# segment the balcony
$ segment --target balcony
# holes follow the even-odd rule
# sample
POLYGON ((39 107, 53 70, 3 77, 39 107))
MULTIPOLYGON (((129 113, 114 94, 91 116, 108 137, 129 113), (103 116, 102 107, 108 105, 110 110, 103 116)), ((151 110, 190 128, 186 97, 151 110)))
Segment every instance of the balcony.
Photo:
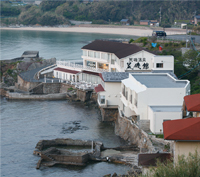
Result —
POLYGON ((86 66, 84 67, 83 65, 77 64, 74 62, 59 60, 57 60, 56 63, 57 65, 61 65, 66 67, 67 69, 80 70, 85 70, 95 72, 101 73, 102 72, 108 72, 108 70, 99 68, 89 67, 91 66, 86 66))

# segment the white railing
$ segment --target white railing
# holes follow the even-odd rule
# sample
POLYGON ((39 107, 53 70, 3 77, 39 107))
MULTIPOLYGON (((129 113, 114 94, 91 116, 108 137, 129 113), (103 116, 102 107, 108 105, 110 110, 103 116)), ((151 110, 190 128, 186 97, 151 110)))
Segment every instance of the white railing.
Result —
POLYGON ((109 71, 104 69, 91 67, 90 66, 86 66, 84 67, 83 65, 77 64, 74 62, 67 61, 57 60, 56 63, 58 65, 60 65, 68 67, 75 69, 79 69, 80 71, 80 69, 90 71, 102 73, 100 72, 107 72, 109 71))

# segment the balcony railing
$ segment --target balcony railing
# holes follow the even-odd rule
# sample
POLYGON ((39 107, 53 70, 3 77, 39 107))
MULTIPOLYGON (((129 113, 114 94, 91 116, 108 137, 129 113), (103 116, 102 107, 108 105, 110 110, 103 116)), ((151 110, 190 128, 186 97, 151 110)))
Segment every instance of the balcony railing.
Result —
POLYGON ((84 70, 96 72, 100 73, 103 72, 108 72, 108 70, 99 68, 89 67, 91 66, 86 66, 84 67, 83 65, 77 64, 74 62, 59 60, 57 60, 56 63, 57 65, 61 65, 71 68, 75 69, 84 70))

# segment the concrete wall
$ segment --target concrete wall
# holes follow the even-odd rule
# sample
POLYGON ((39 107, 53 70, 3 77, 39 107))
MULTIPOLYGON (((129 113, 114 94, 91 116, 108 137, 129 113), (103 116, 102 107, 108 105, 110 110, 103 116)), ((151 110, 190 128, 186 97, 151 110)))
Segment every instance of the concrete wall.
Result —
POLYGON ((194 142, 190 141, 185 142, 183 141, 177 141, 179 142, 174 142, 174 147, 175 145, 174 152, 174 159, 176 163, 178 159, 178 156, 185 155, 186 158, 189 154, 189 153, 193 153, 194 154, 197 149, 197 151, 200 155, 200 141, 195 141, 197 142, 193 141, 194 142))
POLYGON ((43 95, 34 95, 34 94, 32 95, 19 93, 13 92, 9 92, 7 96, 9 100, 10 99, 17 100, 15 99, 24 100, 55 100, 66 99, 66 94, 64 93, 51 94, 43 95))
POLYGON ((51 157, 54 157, 52 158, 56 160, 54 161, 65 162, 80 163, 84 163, 88 161, 89 157, 89 155, 87 154, 80 156, 82 155, 78 156, 72 156, 74 155, 70 156, 69 154, 69 156, 65 155, 55 155, 51 154, 51 157))
POLYGON ((43 93, 46 94, 56 93, 60 93, 61 84, 59 83, 43 83, 43 93))
POLYGON ((28 82, 24 80, 18 75, 17 80, 18 78, 18 81, 15 85, 16 88, 21 90, 28 91, 30 91, 28 90, 35 87, 41 82, 28 82))
POLYGON ((101 114, 102 118, 102 121, 113 121, 117 120, 118 116, 118 108, 102 108, 100 107, 101 114))

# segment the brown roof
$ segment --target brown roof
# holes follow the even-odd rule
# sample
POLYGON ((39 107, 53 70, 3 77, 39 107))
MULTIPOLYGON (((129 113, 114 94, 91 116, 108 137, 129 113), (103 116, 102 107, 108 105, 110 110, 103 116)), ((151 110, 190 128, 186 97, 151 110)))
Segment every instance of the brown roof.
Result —
POLYGON ((57 67, 59 68, 57 68, 53 70, 65 72, 67 73, 76 74, 80 72, 80 71, 71 70, 62 68, 57 67))
POLYGON ((192 118, 182 119, 167 121, 163 122, 163 125, 164 139, 169 140, 176 140, 195 141, 200 140, 200 117, 196 117, 198 118, 192 118))
MULTIPOLYGON (((106 52, 111 53, 113 53, 120 59, 133 54, 143 50, 147 51, 147 50, 134 44, 127 44, 118 42, 108 41, 100 40, 96 40, 81 48, 90 50, 106 52)), ((154 54, 151 52, 150 52, 150 53, 154 54)))
POLYGON ((83 70, 82 73, 84 73, 94 75, 99 76, 99 73, 95 72, 94 72, 83 70))
POLYGON ((188 95, 184 97, 184 100, 188 111, 196 112, 200 112, 200 94, 195 94, 191 95, 188 95))

